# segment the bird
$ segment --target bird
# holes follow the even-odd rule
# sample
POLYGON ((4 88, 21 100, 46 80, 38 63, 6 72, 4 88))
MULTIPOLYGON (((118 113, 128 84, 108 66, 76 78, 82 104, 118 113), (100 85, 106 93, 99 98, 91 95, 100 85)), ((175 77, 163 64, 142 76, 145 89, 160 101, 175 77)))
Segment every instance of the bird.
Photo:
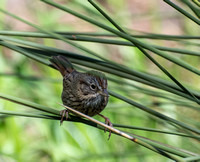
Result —
MULTIPOLYGON (((63 77, 63 88, 61 98, 64 105, 72 108, 80 112, 92 117, 93 116, 98 115, 105 119, 105 123, 110 126, 113 126, 109 118, 101 114, 99 114, 103 111, 107 104, 109 99, 109 95, 107 89, 107 80, 105 74, 102 73, 94 70, 83 73, 76 70, 71 63, 65 56, 61 55, 56 55, 58 56, 53 56, 50 58, 51 66, 52 66, 60 72, 63 77)), ((60 123, 62 125, 64 118, 68 119, 69 113, 74 113, 67 109, 65 109, 60 111, 61 118, 60 123)), ((111 133, 111 131, 109 131, 109 135, 108 139, 110 139, 111 133)), ((105 129, 105 133, 106 131, 108 129, 105 129)))

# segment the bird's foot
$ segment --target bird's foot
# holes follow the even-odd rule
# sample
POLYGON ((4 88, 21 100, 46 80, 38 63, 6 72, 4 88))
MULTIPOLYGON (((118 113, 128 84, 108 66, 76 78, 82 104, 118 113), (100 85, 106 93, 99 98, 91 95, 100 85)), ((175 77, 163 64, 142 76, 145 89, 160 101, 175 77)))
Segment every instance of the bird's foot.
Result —
MULTIPOLYGON (((113 126, 109 118, 104 116, 105 115, 97 114, 100 116, 104 118, 105 120, 105 124, 109 126, 113 127, 113 126)), ((108 139, 109 140, 111 136, 111 132, 113 131, 109 130, 109 134, 108 139)), ((105 128, 104 132, 108 131, 107 130, 107 128, 105 128)))
POLYGON ((62 124, 65 116, 66 120, 67 120, 69 116, 69 113, 67 109, 63 109, 65 110, 61 110, 60 113, 61 117, 60 124, 61 126, 62 124))

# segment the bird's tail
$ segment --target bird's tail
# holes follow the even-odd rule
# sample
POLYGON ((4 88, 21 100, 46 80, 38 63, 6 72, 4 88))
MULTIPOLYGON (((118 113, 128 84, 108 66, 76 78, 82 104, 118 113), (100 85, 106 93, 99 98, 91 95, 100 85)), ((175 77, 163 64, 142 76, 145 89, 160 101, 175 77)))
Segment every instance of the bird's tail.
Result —
POLYGON ((59 56, 53 56, 50 60, 51 64, 52 62, 53 67, 60 71, 60 72, 62 75, 63 76, 64 76, 72 72, 74 69, 72 65, 69 60, 65 57, 61 55, 57 55, 59 56))

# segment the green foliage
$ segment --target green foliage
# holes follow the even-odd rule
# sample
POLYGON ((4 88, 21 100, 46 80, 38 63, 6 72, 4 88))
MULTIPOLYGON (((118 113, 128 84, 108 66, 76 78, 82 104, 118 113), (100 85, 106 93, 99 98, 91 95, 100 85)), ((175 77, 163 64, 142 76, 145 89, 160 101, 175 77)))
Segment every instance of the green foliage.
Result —
MULTIPOLYGON (((0 45, 1 50, 0 61, 0 96, 1 100, 0 105, 0 160, 7 161, 50 161, 153 161, 166 161, 170 159, 177 161, 194 161, 200 159, 199 144, 200 139, 199 110, 200 97, 199 84, 199 28, 200 22, 198 18, 200 14, 199 8, 192 2, 184 1, 179 5, 167 0, 163 0, 176 10, 177 15, 188 24, 194 25, 196 30, 187 32, 187 26, 183 35, 165 35, 153 32, 147 33, 132 31, 125 28, 123 21, 130 21, 130 16, 125 16, 117 22, 116 17, 103 7, 114 6, 120 10, 124 9, 121 4, 126 2, 107 2, 101 5, 89 0, 87 4, 77 1, 60 4, 47 0, 41 0, 42 2, 35 2, 35 6, 39 6, 36 17, 39 23, 34 23, 6 9, 0 8, 0 12, 13 18, 13 22, 17 21, 22 22, 33 28, 35 32, 19 31, 6 31, 4 26, 0 26, 0 45), (81 118, 73 116, 60 127, 59 122, 60 118, 59 111, 63 108, 57 104, 61 102, 60 96, 62 85, 62 79, 59 73, 51 68, 49 58, 55 55, 65 55, 79 71, 84 71, 92 69, 104 72, 108 78, 110 99, 108 105, 103 114, 109 117, 113 123, 114 128, 107 127, 114 132, 109 140, 102 130, 107 126, 91 118, 81 118), (76 23, 83 20, 94 27, 97 32, 83 32, 79 30, 68 31, 74 28, 75 24, 63 24, 62 19, 56 27, 59 18, 69 14, 79 18, 76 23), (176 46, 171 47, 164 46, 173 42, 176 46)), ((7 21, 0 14, 2 21, 7 21)))

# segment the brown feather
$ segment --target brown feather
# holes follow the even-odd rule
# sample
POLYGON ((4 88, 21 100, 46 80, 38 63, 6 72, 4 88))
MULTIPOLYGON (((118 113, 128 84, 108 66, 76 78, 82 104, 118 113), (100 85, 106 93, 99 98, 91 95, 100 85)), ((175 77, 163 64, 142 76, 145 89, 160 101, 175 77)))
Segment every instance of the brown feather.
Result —
POLYGON ((74 69, 72 65, 68 60, 66 57, 59 55, 57 56, 53 56, 50 60, 50 61, 54 67, 58 70, 59 70, 62 75, 63 76, 67 75, 72 72, 74 71, 74 69))

